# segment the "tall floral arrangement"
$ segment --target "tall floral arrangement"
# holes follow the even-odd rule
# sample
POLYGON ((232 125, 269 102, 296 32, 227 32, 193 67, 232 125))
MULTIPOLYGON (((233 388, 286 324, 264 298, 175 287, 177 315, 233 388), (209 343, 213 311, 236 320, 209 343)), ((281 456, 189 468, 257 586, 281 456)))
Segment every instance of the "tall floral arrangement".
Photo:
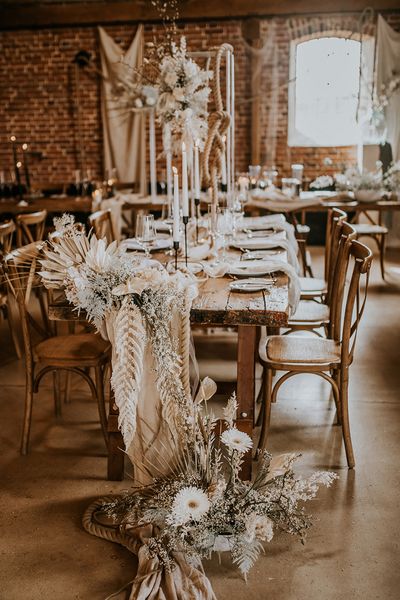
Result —
POLYGON ((389 168, 386 172, 383 179, 384 184, 386 189, 393 192, 398 193, 400 192, 400 160, 391 164, 389 168))
POLYGON ((157 107, 157 114, 159 122, 163 126, 164 140, 164 145, 166 149, 180 150, 180 144, 184 141, 189 148, 198 140, 201 149, 203 148, 208 129, 208 115, 207 106, 210 90, 208 83, 212 75, 211 71, 202 69, 187 53, 186 39, 182 36, 179 46, 172 41, 170 53, 165 54, 160 63, 160 73, 158 82, 159 92, 157 107))

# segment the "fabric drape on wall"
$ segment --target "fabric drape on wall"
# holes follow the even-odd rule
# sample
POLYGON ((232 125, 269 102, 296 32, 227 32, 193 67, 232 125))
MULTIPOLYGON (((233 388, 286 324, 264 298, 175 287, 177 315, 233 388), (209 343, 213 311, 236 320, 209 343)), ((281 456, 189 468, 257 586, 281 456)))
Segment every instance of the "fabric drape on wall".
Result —
POLYGON ((135 36, 128 50, 124 53, 103 28, 99 27, 101 65, 103 77, 102 88, 102 102, 101 107, 103 126, 104 152, 104 165, 106 172, 110 173, 114 167, 117 171, 118 177, 121 182, 137 183, 140 188, 140 192, 144 194, 146 187, 146 141, 145 114, 139 112, 133 113, 120 108, 113 98, 113 87, 119 78, 126 76, 127 69, 134 69, 141 66, 143 58, 143 26, 139 25, 135 36))
MULTIPOLYGON (((400 70, 400 32, 395 31, 385 20, 381 15, 378 16, 377 33, 376 62, 376 90, 379 95, 383 85, 387 85, 395 74, 399 74, 400 70)), ((387 128, 387 141, 391 144, 393 157, 394 162, 400 160, 400 90, 397 90, 389 99, 388 105, 385 109, 385 117, 387 128)))
MULTIPOLYGON (((393 77, 394 74, 398 74, 400 70, 400 32, 395 31, 385 20, 381 15, 378 16, 377 31, 376 64, 375 72, 376 90, 378 96, 382 88, 382 85, 387 85, 393 77)), ((400 90, 398 90, 389 97, 388 105, 385 109, 385 122, 387 130, 387 141, 391 144, 393 161, 400 161, 400 90)), ((385 217, 385 223, 389 227, 388 246, 395 247, 400 247, 400 215, 396 212, 392 213, 388 213, 385 217)))
POLYGON ((263 33, 263 39, 258 47, 252 46, 244 40, 245 47, 252 59, 251 97, 253 104, 252 125, 252 162, 264 164, 271 167, 275 164, 276 160, 277 132, 279 108, 279 93, 280 89, 279 81, 278 46, 276 38, 276 20, 271 20, 267 25, 267 29, 263 33), (262 98, 262 102, 258 101, 262 98))

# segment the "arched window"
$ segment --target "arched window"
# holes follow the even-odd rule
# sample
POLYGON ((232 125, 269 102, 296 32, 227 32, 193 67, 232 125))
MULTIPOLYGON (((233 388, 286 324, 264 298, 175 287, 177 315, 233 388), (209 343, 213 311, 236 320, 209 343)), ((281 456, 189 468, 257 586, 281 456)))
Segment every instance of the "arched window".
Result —
POLYGON ((298 43, 293 42, 291 47, 290 70, 288 146, 344 146, 357 144, 360 139, 360 130, 356 118, 360 78, 360 41, 336 37, 322 37, 298 43))

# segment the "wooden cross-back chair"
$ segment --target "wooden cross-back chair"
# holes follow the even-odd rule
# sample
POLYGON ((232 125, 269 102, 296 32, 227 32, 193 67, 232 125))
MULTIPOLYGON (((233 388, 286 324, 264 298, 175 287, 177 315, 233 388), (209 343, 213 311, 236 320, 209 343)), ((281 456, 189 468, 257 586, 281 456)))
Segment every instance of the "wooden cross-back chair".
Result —
POLYGON ((73 334, 56 336, 43 324, 37 322, 31 311, 30 300, 31 293, 34 286, 41 253, 41 244, 33 243, 13 251, 5 259, 6 272, 9 285, 16 299, 18 305, 23 336, 25 356, 26 384, 25 397, 25 410, 21 443, 21 453, 26 454, 28 450, 32 416, 33 395, 38 392, 40 383, 45 374, 52 372, 54 380, 54 396, 56 417, 61 414, 61 406, 59 384, 59 375, 61 371, 75 373, 84 379, 89 386, 93 399, 97 400, 101 428, 107 445, 107 424, 104 389, 104 371, 110 360, 111 348, 109 342, 104 341, 99 335, 93 333, 73 334), (32 336, 34 330, 44 339, 35 345, 32 336), (88 373, 92 367, 94 371, 94 381, 88 373))
POLYGON ((332 230, 330 254, 329 260, 330 264, 327 274, 327 278, 326 293, 324 297, 324 304, 314 299, 300 300, 296 312, 289 318, 288 324, 289 332, 302 330, 311 331, 318 334, 317 330, 324 327, 326 333, 330 338, 330 327, 332 320, 332 309, 334 308, 333 297, 333 293, 336 288, 338 279, 340 272, 347 269, 349 257, 340 253, 340 248, 346 241, 350 241, 357 238, 353 226, 343 220, 343 216, 340 215, 333 218, 331 224, 332 230), (340 255, 340 265, 338 263, 340 255))
POLYGON ((3 254, 7 254, 11 251, 13 242, 14 235, 16 228, 14 221, 11 220, 6 222, 0 223, 0 249, 3 254))
POLYGON ((335 257, 335 253, 337 250, 337 240, 335 237, 335 228, 338 223, 347 219, 347 214, 343 211, 337 208, 333 208, 328 210, 325 241, 324 258, 324 278, 306 277, 300 277, 301 295, 302 299, 322 298, 328 293, 329 278, 334 267, 335 257))
POLYGON ((108 243, 110 243, 116 240, 116 233, 114 229, 112 218, 112 214, 110 209, 105 209, 103 210, 99 210, 91 214, 88 219, 90 227, 92 227, 97 238, 101 239, 105 237, 108 243))
POLYGON ((385 280, 385 252, 386 238, 389 231, 382 221, 383 216, 383 212, 379 211, 378 221, 371 216, 370 211, 365 210, 357 212, 356 216, 357 222, 352 223, 357 234, 357 238, 366 237, 373 238, 378 248, 379 253, 380 267, 382 279, 385 280), (360 223, 359 218, 361 214, 364 214, 368 222, 366 223, 360 223))
MULTIPOLYGON (((18 328, 16 320, 14 319, 13 308, 10 304, 10 298, 6 283, 3 278, 3 272, 0 275, 0 310, 5 319, 7 320, 14 347, 18 358, 21 358, 22 354, 20 344, 18 333, 18 328)), ((14 234, 16 230, 15 223, 12 221, 8 221, 0 224, 0 249, 1 259, 11 251, 12 247, 14 234)))
POLYGON ((17 228, 16 237, 17 247, 43 240, 45 228, 45 223, 47 215, 47 210, 42 210, 31 213, 25 213, 17 215, 15 220, 17 228))
POLYGON ((295 336, 268 336, 260 341, 259 350, 260 359, 264 368, 263 379, 263 420, 259 448, 265 448, 267 440, 271 414, 271 402, 275 402, 278 391, 283 383, 293 376, 303 372, 318 375, 328 381, 332 387, 337 413, 337 418, 342 430, 348 466, 353 469, 355 463, 350 432, 348 401, 349 368, 353 361, 358 327, 365 307, 372 256, 370 249, 356 240, 346 240, 340 245, 338 262, 347 255, 353 260, 352 274, 345 299, 345 287, 347 272, 343 269, 335 278, 335 287, 332 300, 333 306, 331 340, 314 337, 307 338, 295 336), (272 380, 274 370, 286 372, 274 385, 272 380), (361 300, 360 280, 364 280, 364 296, 361 300), (342 312, 344 302, 344 315, 342 312))

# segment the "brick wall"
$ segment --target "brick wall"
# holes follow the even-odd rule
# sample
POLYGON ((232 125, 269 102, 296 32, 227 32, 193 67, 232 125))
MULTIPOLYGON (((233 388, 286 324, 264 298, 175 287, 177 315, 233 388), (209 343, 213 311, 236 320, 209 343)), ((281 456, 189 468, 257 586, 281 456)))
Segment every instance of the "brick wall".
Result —
MULTIPOLYGON (((100 108, 100 85, 98 80, 79 73, 77 78, 72 60, 78 49, 86 49, 98 57, 98 40, 96 27, 75 27, 54 29, 9 31, 0 33, 0 160, 0 170, 9 170, 12 165, 9 137, 14 134, 20 142, 30 142, 30 149, 42 153, 42 160, 32 157, 30 166, 33 183, 70 181, 80 161, 80 145, 84 151, 84 164, 99 179, 102 175, 102 138, 100 108), (78 115, 77 94, 79 94, 80 124, 78 128, 78 115)), ((237 170, 245 170, 250 160, 251 103, 247 100, 250 94, 250 58, 246 51, 242 36, 240 19, 202 23, 191 23, 179 28, 181 33, 186 33, 190 50, 204 49, 227 41, 234 46, 236 63, 236 126, 237 170)), ((278 139, 276 163, 281 174, 288 174, 292 162, 304 163, 307 176, 313 177, 320 171, 324 157, 331 156, 336 164, 355 160, 355 148, 287 148, 287 82, 289 70, 289 37, 286 19, 280 18, 277 22, 280 84, 278 114, 278 139)), ((124 49, 128 46, 135 32, 131 25, 106 26, 107 31, 124 49)), ((144 29, 147 41, 163 31, 159 26, 149 25, 144 29)), ((395 29, 400 30, 400 13, 384 15, 395 29)), ((268 103, 268 95, 262 100, 268 103)))

